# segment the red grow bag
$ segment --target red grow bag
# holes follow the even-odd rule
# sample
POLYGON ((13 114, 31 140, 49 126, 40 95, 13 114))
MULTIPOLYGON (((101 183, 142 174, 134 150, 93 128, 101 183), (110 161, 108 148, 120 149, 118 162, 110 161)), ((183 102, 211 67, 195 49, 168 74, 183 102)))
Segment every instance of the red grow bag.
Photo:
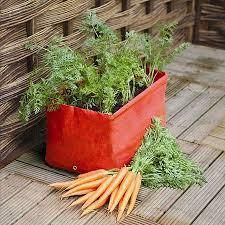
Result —
POLYGON ((63 105, 56 111, 47 113, 47 126, 48 132, 46 158, 47 163, 52 166, 70 171, 73 171, 73 167, 76 166, 78 172, 85 172, 101 168, 109 169, 115 167, 119 168, 130 162, 136 151, 140 145, 146 130, 150 125, 151 118, 155 116, 160 117, 165 125, 165 94, 168 74, 164 73, 158 73, 154 83, 141 93, 112 115, 102 113, 67 105, 63 105))

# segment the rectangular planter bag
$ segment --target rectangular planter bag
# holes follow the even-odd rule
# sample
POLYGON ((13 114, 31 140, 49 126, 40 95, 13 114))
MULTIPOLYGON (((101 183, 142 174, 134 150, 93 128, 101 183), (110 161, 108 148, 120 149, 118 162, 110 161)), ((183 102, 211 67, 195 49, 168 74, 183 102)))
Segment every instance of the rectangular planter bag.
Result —
POLYGON ((149 87, 113 114, 109 115, 102 113, 67 105, 61 105, 57 111, 47 112, 47 129, 48 129, 46 158, 46 162, 51 166, 71 171, 76 167, 80 173, 102 168, 108 169, 113 168, 119 168, 129 163, 140 145, 147 128, 151 125, 151 118, 156 116, 162 119, 163 124, 165 124, 165 94, 168 74, 164 73, 158 73, 154 83, 149 87))

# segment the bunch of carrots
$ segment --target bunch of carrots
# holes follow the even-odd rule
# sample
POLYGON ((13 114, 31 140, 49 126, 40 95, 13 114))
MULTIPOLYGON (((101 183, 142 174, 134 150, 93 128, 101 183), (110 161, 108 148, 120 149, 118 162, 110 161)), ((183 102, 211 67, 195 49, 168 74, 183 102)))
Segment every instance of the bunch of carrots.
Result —
POLYGON ((51 187, 60 190, 65 190, 61 197, 64 198, 68 198, 74 196, 81 196, 69 206, 73 206, 83 204, 81 208, 83 212, 81 216, 85 215, 103 206, 108 202, 108 209, 111 213, 118 206, 118 215, 117 220, 120 221, 127 206, 127 215, 130 214, 134 207, 141 184, 142 178, 141 174, 130 171, 128 167, 122 167, 121 169, 107 170, 101 169, 82 174, 79 175, 75 180, 59 183, 55 183, 48 185, 51 187))

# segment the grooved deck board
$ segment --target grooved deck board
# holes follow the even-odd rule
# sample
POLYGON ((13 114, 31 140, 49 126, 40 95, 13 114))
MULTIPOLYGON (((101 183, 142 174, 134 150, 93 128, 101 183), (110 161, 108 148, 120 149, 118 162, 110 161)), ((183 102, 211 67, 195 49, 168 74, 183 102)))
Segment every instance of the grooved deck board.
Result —
POLYGON ((157 223, 149 220, 150 219, 145 218, 135 215, 133 215, 131 214, 118 224, 123 225, 161 225, 157 223))
POLYGON ((55 182, 65 181, 69 179, 68 177, 60 174, 49 171, 44 169, 21 162, 17 161, 14 161, 5 167, 6 170, 13 172, 32 179, 35 180, 42 182, 47 184, 55 182))
POLYGON ((191 83, 182 90, 175 95, 170 98, 166 103, 167 109, 167 120, 169 120, 177 113, 186 106, 198 96, 205 90, 206 90, 206 87, 196 84, 191 83))
MULTIPOLYGON (((34 207, 19 220, 14 224, 17 225, 44 225, 48 224, 55 218, 63 211, 68 207, 68 205, 72 203, 71 199, 62 201, 60 199, 60 194, 58 193, 53 192, 37 205, 34 207)), ((79 219, 78 215, 77 217, 77 221, 79 219)), ((74 213, 76 213, 76 210, 74 210, 74 213)), ((64 224, 66 223, 61 223, 64 224)))
POLYGON ((209 135, 209 136, 206 137, 202 142, 202 144, 208 145, 220 150, 225 151, 225 140, 223 139, 222 139, 215 137, 209 135))
POLYGON ((168 82, 166 93, 166 99, 169 100, 172 96, 176 95, 179 91, 186 87, 189 83, 190 82, 182 80, 176 79, 170 79, 168 82))
POLYGON ((220 124, 220 128, 221 127, 225 128, 225 120, 220 124))
POLYGON ((213 88, 210 88, 206 90, 193 101, 186 107, 178 113, 168 122, 168 126, 172 134, 176 137, 180 135, 186 130, 195 122, 215 104, 224 96, 224 92, 221 90, 213 88))
MULTIPOLYGON (((224 97, 218 102, 207 112, 197 121, 184 132, 180 137, 183 140, 200 143, 215 127, 219 125, 219 124, 225 117, 225 97, 224 97)), ((225 128, 224 130, 224 140, 225 138, 225 128)))
POLYGON ((50 224, 53 225, 62 225, 66 224, 71 225, 86 225, 87 223, 90 219, 91 218, 96 215, 96 212, 94 212, 89 214, 84 217, 80 217, 81 213, 81 211, 80 207, 75 207, 73 208, 68 209, 64 210, 60 215, 59 214, 56 218, 52 220, 50 224))
POLYGON ((0 181, 0 189, 2 193, 4 190, 4 194, 1 195, 1 200, 0 205, 1 205, 20 191, 30 183, 31 183, 31 180, 24 177, 17 175, 13 174, 6 177, 0 181))
POLYGON ((22 190, 15 195, 3 204, 0 207, 1 216, 0 219, 0 224, 4 225, 8 225, 14 223, 30 210, 36 205, 44 199, 50 192, 49 188, 44 184, 39 183, 35 182, 32 182, 32 183, 28 185, 22 190))
POLYGON ((0 172, 0 182, 3 178, 4 179, 11 174, 9 173, 11 172, 4 170, 6 169, 1 169, 0 172))
MULTIPOLYGON (((150 219, 153 221, 157 221, 171 206, 183 193, 183 191, 181 190, 176 190, 167 188, 164 188, 157 190, 148 195, 134 210, 134 214, 150 219)), ((201 168, 205 170, 221 153, 221 152, 215 150, 207 146, 200 146, 199 148, 195 150, 191 156, 191 160, 192 159, 199 164, 201 168)))
POLYGON ((210 136, 211 136, 225 140, 225 128, 221 127, 218 126, 218 127, 213 130, 210 134, 210 136))
POLYGON ((189 224, 193 222, 194 218, 198 216, 201 212, 207 205, 217 194, 225 184, 225 154, 222 154, 210 167, 205 173, 206 178, 208 182, 202 188, 194 186, 190 187, 173 205, 160 219, 159 222, 164 225, 171 225, 189 224))
POLYGON ((74 177, 74 174, 66 172, 66 171, 61 170, 52 168, 45 164, 43 157, 41 157, 41 154, 37 151, 32 152, 26 153, 21 156, 16 160, 22 162, 23 162, 39 168, 47 170, 55 173, 60 174, 64 176, 70 177, 74 177))
POLYGON ((101 210, 97 212, 94 217, 93 217, 84 225, 91 225, 95 224, 102 225, 112 225, 116 224, 127 225, 161 225, 157 223, 146 218, 141 217, 137 215, 131 214, 125 218, 124 218, 120 221, 122 222, 116 223, 116 217, 114 214, 116 213, 110 214, 105 211, 105 210, 101 210))
POLYGON ((197 218, 193 223, 192 225, 220 225, 225 224, 225 186, 217 195, 213 200, 204 210, 197 218))
POLYGON ((103 225, 107 224, 108 225, 112 225, 116 224, 116 214, 114 213, 110 213, 106 211, 108 210, 104 209, 101 209, 95 213, 94 217, 90 218, 89 221, 87 221, 85 225, 90 225, 94 224, 103 225))
POLYGON ((183 140, 177 139, 177 142, 180 146, 182 150, 185 154, 190 155, 199 145, 195 143, 188 142, 183 140))

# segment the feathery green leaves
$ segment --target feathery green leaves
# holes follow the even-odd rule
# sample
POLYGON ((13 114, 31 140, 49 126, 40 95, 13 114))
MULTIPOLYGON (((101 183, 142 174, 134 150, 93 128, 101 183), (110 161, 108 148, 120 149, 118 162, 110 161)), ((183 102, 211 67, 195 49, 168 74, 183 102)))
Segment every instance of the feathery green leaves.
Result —
POLYGON ((25 47, 32 50, 39 49, 43 54, 43 62, 38 68, 38 70, 48 70, 48 77, 36 83, 31 82, 30 87, 22 98, 20 103, 20 115, 22 119, 27 121, 32 113, 39 113, 42 109, 53 110, 57 109, 60 104, 67 104, 89 109, 95 110, 106 113, 112 113, 132 99, 140 91, 152 84, 156 75, 155 69, 162 70, 165 65, 182 50, 187 46, 183 45, 168 53, 173 43, 173 34, 175 27, 174 25, 166 25, 161 28, 159 37, 152 37, 131 31, 126 35, 127 39, 121 42, 116 32, 96 17, 96 13, 90 12, 85 19, 83 29, 86 34, 87 38, 84 44, 85 47, 80 50, 73 50, 64 44, 61 38, 55 37, 49 44, 47 48, 39 46, 35 43, 28 43, 25 47), (150 71, 146 75, 146 65, 150 65, 150 71), (89 57, 90 55, 96 57, 94 63, 89 57))
POLYGON ((167 187, 175 188, 184 189, 193 184, 197 184, 201 185, 206 181, 199 167, 192 161, 185 156, 177 143, 175 138, 169 133, 168 129, 161 126, 160 118, 154 118, 152 128, 147 131, 141 146, 133 159, 131 166, 132 170, 136 172, 141 172, 143 179, 143 184, 148 187, 154 188, 167 187))

